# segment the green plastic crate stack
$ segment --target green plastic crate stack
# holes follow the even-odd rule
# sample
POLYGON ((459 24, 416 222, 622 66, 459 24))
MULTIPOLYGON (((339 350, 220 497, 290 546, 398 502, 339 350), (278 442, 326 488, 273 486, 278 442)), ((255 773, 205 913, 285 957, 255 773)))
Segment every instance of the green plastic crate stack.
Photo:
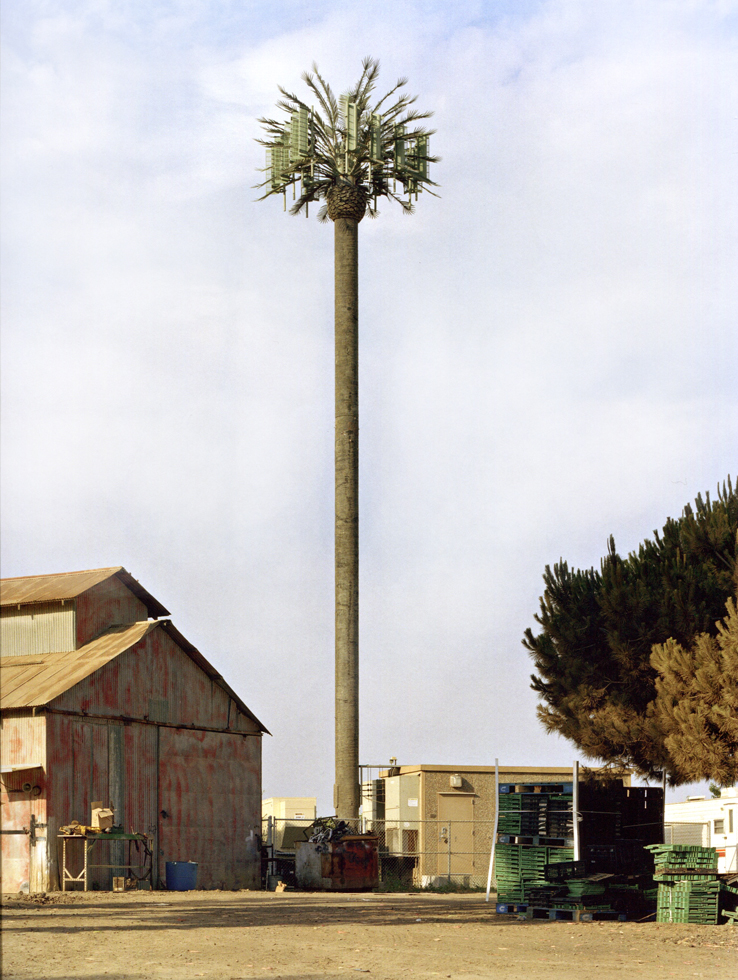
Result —
POLYGON ((607 891, 606 886, 600 883, 583 880, 571 880, 566 883, 567 891, 567 897, 564 902, 556 901, 555 907, 565 907, 565 902, 571 903, 574 907, 603 910, 609 910, 611 906, 604 897, 607 891))
MULTIPOLYGON (((548 834, 548 815, 556 813, 557 829, 567 808, 571 809, 572 797, 563 784, 553 793, 554 787, 523 784, 514 786, 515 791, 500 792, 498 796, 498 834, 525 837, 536 836, 561 836, 557 834, 548 834)), ((531 888, 546 885, 544 870, 546 864, 573 860, 573 848, 564 846, 497 843, 496 848, 495 870, 499 903, 521 903, 526 901, 531 888)), ((509 784, 508 789, 512 791, 513 785, 509 784)))
POLYGON ((548 846, 548 864, 553 864, 571 861, 573 860, 574 853, 573 848, 567 847, 560 847, 548 846))
POLYGON ((718 906, 720 887, 719 881, 715 880, 709 882, 695 881, 666 882, 658 885, 657 922, 666 923, 718 924, 718 906))
POLYGON ((647 849, 654 853, 655 869, 655 879, 658 883, 657 908, 657 921, 670 923, 717 924, 720 884, 717 878, 717 851, 713 848, 688 845, 649 845, 647 849))
POLYGON ((543 872, 546 848, 509 844, 498 844, 496 848, 496 871, 498 902, 524 902, 526 897, 526 888, 543 881, 543 872))
POLYGON ((546 864, 571 860, 574 854, 571 848, 507 844, 497 844, 495 855, 495 863, 498 898, 498 902, 512 903, 525 902, 531 887, 545 886, 544 869, 546 864))
POLYGON ((657 875, 673 873, 678 874, 717 874, 717 852, 714 848, 691 845, 671 844, 646 845, 646 849, 653 853, 656 873, 657 875))
POLYGON ((498 815, 498 832, 502 834, 521 835, 521 824, 522 796, 519 794, 506 794, 499 796, 498 815))
POLYGON ((498 832, 503 835, 529 837, 570 838, 572 834, 572 794, 560 791, 566 787, 560 785, 555 787, 557 792, 546 792, 544 786, 529 784, 515 785, 515 791, 512 791, 512 784, 506 784, 504 792, 498 794, 498 832))

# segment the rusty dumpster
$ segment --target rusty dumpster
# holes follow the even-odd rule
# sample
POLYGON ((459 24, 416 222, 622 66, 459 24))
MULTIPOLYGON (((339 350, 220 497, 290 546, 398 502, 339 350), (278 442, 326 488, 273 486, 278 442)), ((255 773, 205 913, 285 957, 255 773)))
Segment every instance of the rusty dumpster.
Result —
POLYGON ((296 842, 296 875, 298 887, 308 890, 343 891, 369 890, 378 886, 378 838, 370 835, 343 836, 339 841, 296 842))

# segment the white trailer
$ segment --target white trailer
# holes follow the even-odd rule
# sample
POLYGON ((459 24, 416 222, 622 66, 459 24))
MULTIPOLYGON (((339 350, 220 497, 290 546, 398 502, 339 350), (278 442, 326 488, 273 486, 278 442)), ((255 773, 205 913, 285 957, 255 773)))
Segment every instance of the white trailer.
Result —
POLYGON ((738 785, 726 789, 722 789, 719 797, 690 796, 683 802, 667 803, 665 807, 665 843, 693 844, 714 847, 718 854, 718 873, 738 873, 738 785))

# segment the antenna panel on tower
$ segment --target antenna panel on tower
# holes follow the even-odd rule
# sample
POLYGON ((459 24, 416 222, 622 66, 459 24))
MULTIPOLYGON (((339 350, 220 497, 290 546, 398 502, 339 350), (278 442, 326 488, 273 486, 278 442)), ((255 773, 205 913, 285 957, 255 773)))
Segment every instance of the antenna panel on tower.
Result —
POLYGON ((381 134, 381 115, 377 114, 372 114, 370 122, 370 157, 373 162, 383 162, 381 134))
POLYGON ((308 155, 309 147, 309 129, 308 122, 309 114, 307 108, 300 108, 291 114, 290 127, 290 156, 292 160, 304 158, 308 155))

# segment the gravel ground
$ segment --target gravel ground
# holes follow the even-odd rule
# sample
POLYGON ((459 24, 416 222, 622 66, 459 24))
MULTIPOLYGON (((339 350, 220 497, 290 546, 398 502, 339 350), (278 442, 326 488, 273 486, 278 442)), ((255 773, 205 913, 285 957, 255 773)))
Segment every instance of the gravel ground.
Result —
POLYGON ((375 980, 422 978, 537 980, 553 975, 581 980, 628 980, 701 977, 707 980, 738 978, 738 929, 727 926, 700 926, 618 923, 518 922, 515 917, 501 916, 478 895, 335 895, 298 893, 230 892, 156 893, 139 891, 121 894, 97 893, 5 898, 3 913, 2 977, 12 980, 185 980, 202 977, 223 980, 335 978, 367 974, 375 980))

